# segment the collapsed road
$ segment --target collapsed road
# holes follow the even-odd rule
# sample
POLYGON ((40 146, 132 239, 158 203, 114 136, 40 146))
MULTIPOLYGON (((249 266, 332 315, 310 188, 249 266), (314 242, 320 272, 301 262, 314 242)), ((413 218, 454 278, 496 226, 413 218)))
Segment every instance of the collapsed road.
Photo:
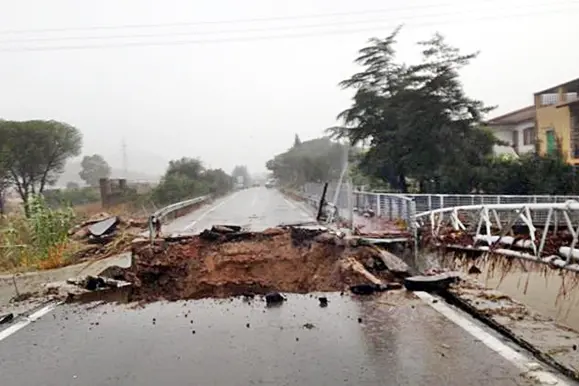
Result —
MULTIPOLYGON (((359 248, 335 237, 330 238, 314 233, 304 236, 298 228, 277 228, 260 234, 250 234, 227 240, 228 231, 208 232, 202 237, 187 238, 153 246, 138 246, 132 268, 122 271, 123 278, 136 282, 135 303, 119 304, 107 302, 63 304, 24 328, 9 334, 0 329, 0 381, 2 385, 181 385, 185 384, 246 385, 334 385, 338 384, 399 385, 501 385, 570 384, 534 361, 521 349, 503 341, 491 331, 435 297, 425 293, 411 293, 396 287, 367 297, 340 291, 352 285, 372 280, 351 267, 357 262, 365 263, 369 253, 365 246, 359 248), (274 290, 283 291, 284 301, 276 307, 266 307, 266 300, 260 296, 274 290), (172 301, 155 301, 164 297, 172 301)), ((300 205, 285 198, 276 190, 254 188, 235 193, 165 226, 162 232, 198 232, 222 224, 238 224, 256 232, 281 224, 312 220, 300 205)), ((375 275, 388 284, 397 281, 391 272, 382 270, 375 275)))

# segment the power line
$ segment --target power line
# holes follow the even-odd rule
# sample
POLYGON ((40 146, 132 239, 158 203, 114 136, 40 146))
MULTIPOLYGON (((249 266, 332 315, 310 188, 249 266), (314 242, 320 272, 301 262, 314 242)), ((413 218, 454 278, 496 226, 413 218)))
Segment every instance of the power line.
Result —
MULTIPOLYGON (((225 24, 240 24, 245 23, 268 22, 321 18, 351 16, 385 13, 408 10, 419 9, 439 8, 447 6, 456 6, 456 3, 441 3, 437 4, 420 5, 368 10, 313 14, 286 16, 255 18, 214 21, 202 21, 144 24, 107 25, 84 27, 68 27, 50 28, 28 29, 16 29, 0 30, 0 34, 28 34, 39 33, 83 31, 108 30, 128 29, 151 28, 164 28, 194 26, 225 24)), ((485 0, 485 3, 499 2, 497 0, 485 0)), ((546 1, 547 5, 553 2, 546 1)), ((528 6, 527 1, 524 6, 528 6)))
MULTIPOLYGON (((310 32, 297 34, 273 35, 268 35, 245 37, 233 37, 209 39, 185 40, 153 42, 130 42, 114 44, 107 44, 55 46, 33 47, 0 47, 0 52, 23 52, 46 51, 81 50, 91 49, 114 48, 145 47, 155 47, 185 45, 237 42, 243 42, 312 37, 318 37, 332 35, 341 35, 375 31, 378 29, 392 28, 405 23, 402 19, 399 23, 366 28, 352 29, 339 29, 324 31, 313 33, 310 32)), ((571 10, 579 10, 574 8, 572 9, 560 9, 549 11, 544 11, 531 13, 494 15, 492 16, 482 17, 452 21, 441 21, 410 24, 407 28, 412 28, 445 24, 457 24, 488 20, 496 20, 531 16, 539 14, 555 14, 563 12, 567 13, 571 10)))
MULTIPOLYGON (((0 40, 0 44, 31 43, 69 41, 104 40, 140 38, 155 38, 184 36, 201 35, 215 35, 233 33, 267 32, 302 29, 313 28, 318 28, 375 23, 390 22, 394 20, 391 18, 380 18, 378 19, 368 19, 349 21, 340 21, 325 23, 319 23, 315 24, 282 26, 223 30, 213 31, 194 31, 165 33, 143 34, 111 35, 89 36, 68 36, 62 37, 32 38, 0 40)), ((454 16, 473 12, 471 11, 448 12, 435 14, 413 15, 404 18, 404 20, 420 19, 424 18, 433 17, 454 16)), ((569 0, 565 0, 557 4, 569 4, 569 0)), ((550 3, 544 5, 555 5, 558 3, 550 3)), ((576 0, 573 4, 579 4, 576 0)))

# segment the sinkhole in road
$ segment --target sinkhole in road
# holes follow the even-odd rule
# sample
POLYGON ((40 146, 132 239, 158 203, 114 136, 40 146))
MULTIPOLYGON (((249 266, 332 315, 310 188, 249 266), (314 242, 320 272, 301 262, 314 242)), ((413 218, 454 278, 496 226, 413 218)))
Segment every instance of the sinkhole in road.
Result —
POLYGON ((145 244, 134 246, 132 267, 125 269, 116 269, 104 274, 132 282, 130 301, 144 301, 216 298, 254 294, 264 294, 274 291, 296 293, 342 291, 353 285, 364 284, 390 283, 400 280, 392 272, 388 271, 380 257, 380 251, 374 247, 360 244, 354 240, 342 239, 331 233, 323 230, 292 227, 271 228, 262 232, 245 232, 222 227, 214 227, 195 237, 166 239, 153 245, 145 244))

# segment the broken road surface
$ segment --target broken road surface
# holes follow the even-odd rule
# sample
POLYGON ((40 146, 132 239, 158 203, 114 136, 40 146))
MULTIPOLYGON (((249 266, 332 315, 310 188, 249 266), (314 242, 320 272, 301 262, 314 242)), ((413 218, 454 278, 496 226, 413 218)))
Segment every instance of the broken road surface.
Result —
MULTIPOLYGON (((277 307, 266 307, 265 300, 258 296, 217 299, 186 300, 153 302, 144 305, 100 303, 63 305, 17 332, 9 334, 0 329, 0 380, 3 385, 150 385, 216 384, 221 385, 349 385, 356 384, 379 385, 527 385, 538 384, 513 363, 482 342, 482 337, 452 321, 434 308, 431 303, 403 290, 393 290, 368 297, 336 292, 321 294, 284 294, 286 300, 277 307), (321 296, 326 297, 325 306, 320 307, 321 296)), ((262 188, 254 188, 228 196, 179 220, 167 227, 196 232, 217 224, 236 224, 259 230, 282 223, 292 223, 309 220, 297 203, 289 202, 278 191, 262 188)), ((475 323, 463 315, 467 323, 475 323)))

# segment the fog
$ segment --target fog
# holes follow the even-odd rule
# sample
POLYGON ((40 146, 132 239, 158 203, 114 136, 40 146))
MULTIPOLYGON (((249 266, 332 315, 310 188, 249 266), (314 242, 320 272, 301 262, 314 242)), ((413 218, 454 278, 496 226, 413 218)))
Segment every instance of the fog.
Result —
POLYGON ((236 164, 246 164, 251 172, 265 172, 265 161, 290 147, 296 133, 304 140, 323 135, 324 129, 335 124, 336 115, 349 105, 350 92, 340 90, 337 83, 357 71, 352 62, 369 37, 389 35, 397 24, 404 24, 398 46, 400 58, 411 61, 419 56, 414 42, 426 39, 439 30, 452 44, 467 52, 480 51, 480 57, 462 73, 467 94, 498 107, 493 116, 532 104, 532 92, 578 77, 579 50, 573 50, 566 41, 579 33, 577 18, 579 3, 572 1, 454 1, 300 0, 285 2, 262 0, 233 1, 135 0, 89 2, 74 0, 24 0, 17 2, 3 0, 0 16, 0 107, 0 117, 7 119, 59 119, 80 128, 84 136, 83 154, 101 153, 114 168, 123 168, 122 143, 125 139, 128 170, 158 177, 170 160, 184 156, 201 158, 207 167, 231 171, 236 164))

